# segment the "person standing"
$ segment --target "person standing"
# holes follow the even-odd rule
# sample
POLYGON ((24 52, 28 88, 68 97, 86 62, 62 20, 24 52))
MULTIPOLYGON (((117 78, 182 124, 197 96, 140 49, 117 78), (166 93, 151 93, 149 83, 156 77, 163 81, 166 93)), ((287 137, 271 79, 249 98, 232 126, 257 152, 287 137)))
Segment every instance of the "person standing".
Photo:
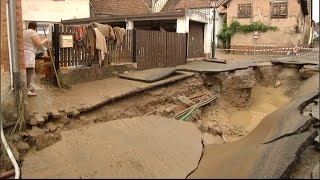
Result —
POLYGON ((33 91, 35 90, 31 87, 31 83, 33 83, 33 79, 35 74, 35 60, 37 49, 38 48, 42 48, 44 44, 48 41, 48 38, 44 38, 42 41, 37 33, 37 23, 35 22, 29 22, 28 27, 23 33, 24 41, 24 51, 26 67, 27 81, 27 91, 28 96, 34 96, 38 95, 33 91))

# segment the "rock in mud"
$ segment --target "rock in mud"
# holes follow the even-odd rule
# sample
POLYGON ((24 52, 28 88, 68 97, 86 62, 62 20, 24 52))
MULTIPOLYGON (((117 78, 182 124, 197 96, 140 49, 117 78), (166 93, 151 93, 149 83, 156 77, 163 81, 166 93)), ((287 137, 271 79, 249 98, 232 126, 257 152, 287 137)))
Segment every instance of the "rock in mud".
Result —
POLYGON ((53 134, 44 134, 39 136, 35 139, 35 146, 37 151, 38 149, 38 151, 53 144, 59 140, 61 138, 53 134))
POLYGON ((30 132, 29 133, 30 136, 36 138, 37 137, 45 134, 45 130, 41 129, 36 126, 33 126, 30 132))
POLYGON ((314 168, 312 172, 312 179, 320 179, 319 171, 320 167, 319 166, 319 162, 314 168))
POLYGON ((217 135, 213 135, 208 133, 203 133, 203 143, 204 145, 211 144, 223 144, 224 142, 224 141, 221 137, 217 135))
POLYGON ((52 123, 54 122, 50 122, 46 124, 46 126, 49 130, 50 132, 54 132, 57 128, 58 127, 54 124, 52 123))
POLYGON ((305 65, 299 70, 299 74, 300 74, 302 78, 307 79, 314 75, 318 72, 319 72, 319 66, 317 65, 305 65))
POLYGON ((19 151, 19 152, 23 152, 23 153, 30 149, 30 147, 28 143, 22 141, 18 141, 20 142, 17 142, 14 144, 15 146, 19 151))

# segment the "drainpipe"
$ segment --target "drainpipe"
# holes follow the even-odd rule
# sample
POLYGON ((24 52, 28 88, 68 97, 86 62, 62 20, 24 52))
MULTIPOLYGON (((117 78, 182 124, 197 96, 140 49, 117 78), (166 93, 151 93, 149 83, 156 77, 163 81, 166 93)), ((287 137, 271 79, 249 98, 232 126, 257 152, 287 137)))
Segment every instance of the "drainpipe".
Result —
MULTIPOLYGON (((10 73, 10 82, 12 92, 14 90, 13 85, 13 79, 12 64, 11 55, 10 38, 8 38, 8 43, 9 57, 10 73)), ((9 19, 8 4, 7 2, 6 5, 6 18, 9 19)), ((7 30, 8 34, 10 32, 9 25, 9 21, 7 21, 7 30)))
POLYGON ((17 31, 16 14, 16 0, 10 0, 8 1, 9 7, 8 6, 9 15, 9 19, 8 17, 9 23, 9 30, 10 28, 9 35, 10 47, 11 51, 10 55, 11 55, 12 66, 13 80, 13 85, 14 89, 17 93, 18 90, 20 90, 20 71, 18 55, 17 35, 17 31))

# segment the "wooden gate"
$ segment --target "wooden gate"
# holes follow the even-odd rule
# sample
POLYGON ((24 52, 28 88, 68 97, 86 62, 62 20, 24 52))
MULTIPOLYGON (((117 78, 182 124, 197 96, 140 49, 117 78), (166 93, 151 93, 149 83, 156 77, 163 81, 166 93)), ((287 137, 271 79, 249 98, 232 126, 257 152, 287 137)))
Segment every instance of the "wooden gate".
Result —
POLYGON ((186 63, 187 55, 187 36, 186 34, 170 32, 153 31, 143 30, 135 30, 136 41, 135 50, 136 51, 135 60, 134 60, 137 64, 138 69, 142 70, 143 69, 156 68, 167 67, 171 67, 184 64, 186 63))

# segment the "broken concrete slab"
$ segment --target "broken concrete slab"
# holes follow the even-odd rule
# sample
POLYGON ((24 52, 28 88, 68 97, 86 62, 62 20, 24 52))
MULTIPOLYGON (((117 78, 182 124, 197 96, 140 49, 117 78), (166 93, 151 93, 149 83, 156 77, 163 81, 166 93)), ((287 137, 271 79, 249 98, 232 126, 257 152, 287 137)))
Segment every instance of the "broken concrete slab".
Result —
POLYGON ((35 153, 31 155, 27 154, 22 167, 22 178, 78 178, 82 177, 91 178, 184 178, 197 167, 202 153, 202 133, 191 123, 174 120, 158 116, 145 116, 135 118, 118 120, 94 125, 87 128, 83 128, 62 132, 62 141, 35 153))
POLYGON ((85 112, 94 109, 94 108, 123 97, 147 90, 156 87, 170 83, 186 79, 194 76, 194 73, 180 72, 170 77, 163 80, 152 83, 146 83, 119 78, 110 78, 78 84, 73 85, 71 90, 65 90, 45 88, 37 90, 37 98, 32 98, 28 99, 30 108, 36 110, 46 121, 49 115, 45 114, 53 109, 65 110, 66 111, 70 109, 74 108, 78 111, 85 112))
POLYGON ((203 73, 211 73, 228 71, 232 71, 242 69, 246 69, 250 67, 253 67, 258 66, 252 61, 227 61, 227 63, 226 64, 210 62, 202 61, 193 61, 195 62, 190 62, 185 65, 183 65, 177 66, 177 70, 186 71, 196 72, 203 73))
POLYGON ((317 59, 306 59, 299 57, 300 58, 296 57, 286 57, 282 58, 278 58, 270 61, 275 64, 285 64, 302 65, 317 65, 319 64, 319 60, 317 59))
POLYGON ((165 79, 165 78, 169 77, 175 73, 176 69, 174 68, 153 68, 155 69, 151 69, 140 71, 131 72, 123 74, 120 74, 119 77, 126 79, 140 81, 149 83, 154 82, 165 79))

